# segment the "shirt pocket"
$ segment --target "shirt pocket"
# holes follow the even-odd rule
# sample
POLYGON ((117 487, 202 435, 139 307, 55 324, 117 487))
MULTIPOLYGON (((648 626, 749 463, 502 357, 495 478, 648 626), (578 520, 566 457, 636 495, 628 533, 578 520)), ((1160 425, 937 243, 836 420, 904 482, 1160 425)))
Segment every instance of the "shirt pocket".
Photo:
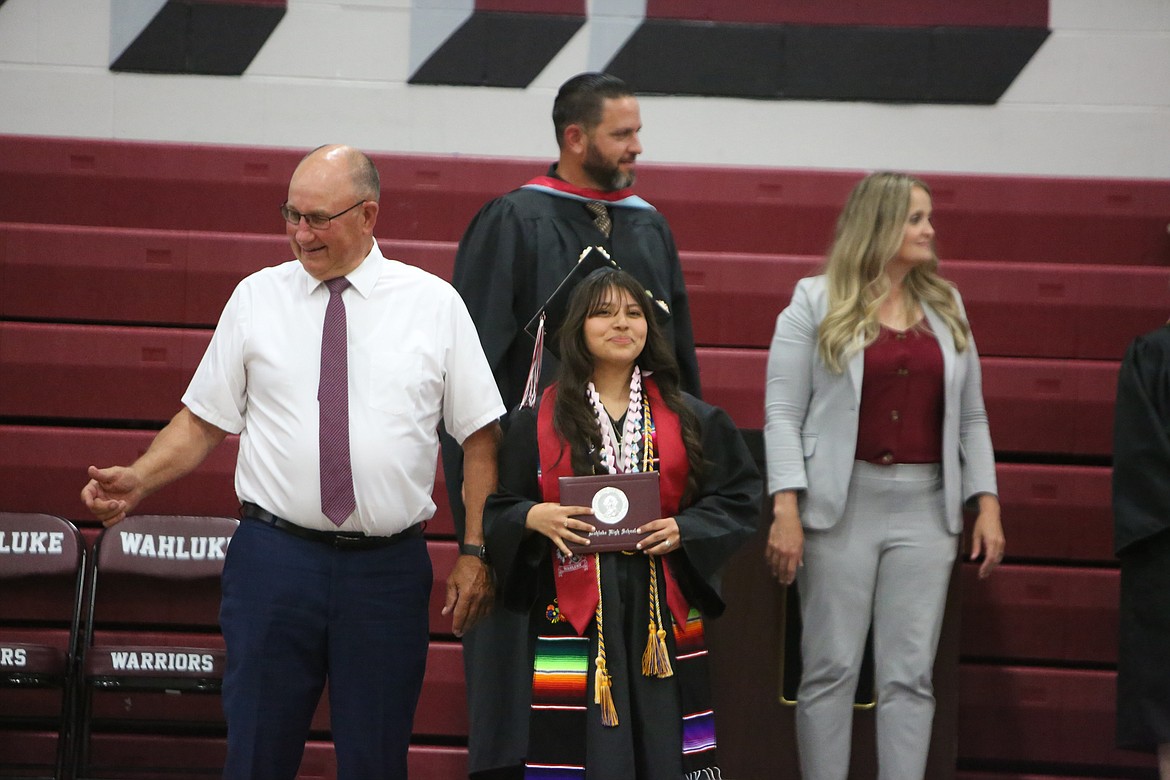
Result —
POLYGON ((386 350, 372 354, 370 377, 370 403, 373 408, 388 413, 398 415, 412 415, 418 412, 421 386, 423 382, 423 360, 421 355, 416 353, 386 350))

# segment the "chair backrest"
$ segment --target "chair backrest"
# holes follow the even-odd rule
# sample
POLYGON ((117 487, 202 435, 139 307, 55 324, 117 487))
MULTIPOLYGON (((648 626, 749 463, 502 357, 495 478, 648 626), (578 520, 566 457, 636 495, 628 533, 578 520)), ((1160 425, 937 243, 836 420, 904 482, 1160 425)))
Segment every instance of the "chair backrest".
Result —
POLYGON ((120 738, 135 743, 145 733, 164 734, 174 740, 175 755, 181 763, 188 763, 190 747, 179 738, 190 729, 220 728, 222 717, 217 703, 208 722, 207 707, 175 694, 219 692, 226 661, 218 625, 221 575, 229 543, 240 521, 225 517, 137 515, 103 530, 96 543, 90 583, 89 612, 81 660, 82 679, 75 764, 79 777, 89 777, 91 771, 103 775, 110 756, 93 752, 92 737, 94 728, 109 730, 112 719, 120 738))
POLYGON ((56 620, 73 614, 74 606, 72 600, 84 556, 84 549, 78 529, 67 520, 48 514, 0 512, 0 589, 6 594, 0 601, 0 620, 56 620))
POLYGON ((219 580, 230 541, 239 522, 236 518, 215 517, 139 515, 130 517, 103 531, 97 542, 91 591, 91 626, 111 621, 126 626, 176 625, 207 628, 218 624, 219 580))
POLYGON ((33 767, 43 767, 42 777, 62 777, 71 751, 74 677, 74 656, 77 650, 84 580, 85 549, 78 529, 66 519, 46 514, 0 512, 0 719, 6 723, 0 734, 0 775, 19 765, 26 777, 33 767), (34 735, 54 720, 58 735, 55 759, 34 735), (26 690, 57 687, 59 691, 26 690))

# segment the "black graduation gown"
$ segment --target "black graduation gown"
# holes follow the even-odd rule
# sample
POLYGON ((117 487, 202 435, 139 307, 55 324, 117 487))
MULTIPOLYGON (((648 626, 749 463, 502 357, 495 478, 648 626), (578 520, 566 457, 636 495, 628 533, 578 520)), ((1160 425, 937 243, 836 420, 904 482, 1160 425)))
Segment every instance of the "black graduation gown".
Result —
MULTIPOLYGON (((587 774, 589 778, 680 778, 680 713, 677 686, 673 681, 648 680, 640 675, 640 659, 646 643, 649 571, 643 555, 602 554, 601 558, 607 656, 614 675, 614 692, 620 718, 618 728, 603 727, 592 709, 587 717, 587 774), (651 705, 639 712, 629 710, 630 686, 638 687, 637 698, 651 705), (639 732, 642 749, 635 752, 631 732, 639 732)), ((762 483, 757 468, 737 428, 723 411, 689 396, 684 396, 699 418, 706 467, 697 500, 676 515, 682 541, 680 550, 670 554, 672 569, 686 598, 706 619, 722 614, 721 581, 723 566, 754 531, 759 517, 762 483)), ((487 499, 484 522, 489 554, 500 589, 501 607, 525 620, 555 596, 550 542, 542 535, 525 533, 526 512, 542 499, 537 476, 539 461, 536 436, 536 412, 526 408, 511 415, 500 451, 500 490, 487 499)), ((536 619, 527 633, 526 676, 517 682, 516 698, 530 702, 536 619)), ((596 653, 595 624, 588 631, 596 653)), ((668 642, 676 666, 672 642, 668 642)))
POLYGON ((1170 325, 1134 339, 1120 368, 1115 406, 1113 469, 1113 502, 1115 550, 1121 561, 1117 695, 1117 743, 1119 747, 1151 751, 1160 743, 1170 742, 1170 666, 1165 662, 1170 653, 1170 325))
MULTIPOLYGON (((534 190, 518 189, 486 204, 472 221, 459 245, 451 282, 467 304, 506 407, 512 410, 520 401, 532 354, 533 340, 522 330, 561 282, 587 246, 602 245, 621 268, 634 276, 669 307, 669 314, 655 306, 656 317, 673 346, 679 364, 681 389, 700 396, 699 374, 686 289, 674 239, 664 217, 657 211, 619 207, 609 209, 613 223, 610 237, 605 237, 594 224, 592 216, 583 203, 534 190)), ((542 373, 542 388, 555 376, 555 361, 546 352, 542 373)))
MULTIPOLYGON (((657 307, 656 314, 679 362, 681 389, 700 395, 699 373, 686 289, 674 239, 664 217, 656 211, 611 207, 612 227, 607 239, 593 223, 593 217, 582 202, 519 188, 486 204, 471 222, 460 243, 451 281, 466 303, 507 409, 513 409, 520 403, 535 343, 523 328, 553 292, 587 246, 602 245, 623 270, 628 271, 669 307, 668 314, 657 307)), ((526 730, 518 732, 508 721, 519 703, 512 699, 520 681, 527 681, 532 669, 523 665, 524 626, 513 614, 491 613, 463 638, 469 709, 469 769, 473 772, 518 764, 526 751, 526 730)), ((459 537, 462 541, 464 516, 461 495, 462 452, 450 437, 442 436, 443 464, 450 504, 459 537)), ((557 361, 545 350, 540 387, 553 381, 557 361)), ((555 164, 547 173, 555 176, 555 164)))
POLYGON ((1170 527, 1170 324, 1137 338, 1130 344, 1119 372, 1114 420, 1113 483, 1114 545, 1116 554, 1123 554, 1128 547, 1170 527))

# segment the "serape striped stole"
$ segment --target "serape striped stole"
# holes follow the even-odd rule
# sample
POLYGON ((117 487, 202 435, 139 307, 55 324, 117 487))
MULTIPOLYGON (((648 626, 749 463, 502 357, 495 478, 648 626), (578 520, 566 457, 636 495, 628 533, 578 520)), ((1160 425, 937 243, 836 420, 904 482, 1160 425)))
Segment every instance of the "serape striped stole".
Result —
MULTIPOLYGON (((558 628, 572 633, 571 625, 557 615, 555 604, 547 607, 540 624, 547 631, 536 638, 530 724, 529 754, 524 780, 584 780, 586 751, 585 740, 591 638, 552 633, 558 628)), ((676 656, 672 660, 679 689, 682 714, 682 759, 685 780, 719 780, 721 776, 717 761, 714 714, 710 701, 709 675, 702 619, 697 610, 692 609, 685 624, 672 624, 676 656)))

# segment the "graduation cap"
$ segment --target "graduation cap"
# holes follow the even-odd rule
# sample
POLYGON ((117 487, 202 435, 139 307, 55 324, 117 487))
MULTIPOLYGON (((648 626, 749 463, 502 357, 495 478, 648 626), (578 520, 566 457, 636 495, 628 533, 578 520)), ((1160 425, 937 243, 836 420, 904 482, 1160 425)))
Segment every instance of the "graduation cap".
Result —
POLYGON ((579 283, 596 270, 607 267, 620 270, 619 266, 601 246, 589 246, 582 251, 573 267, 525 327, 525 331, 533 337, 535 344, 529 372, 520 404, 521 408, 535 406, 542 365, 543 349, 547 346, 554 357, 560 357, 556 342, 556 333, 563 322, 573 290, 579 283), (552 339, 546 342, 546 335, 552 333, 552 339))
POLYGON ((542 365, 543 351, 546 345, 555 357, 559 357, 559 350, 556 343, 556 333, 563 322, 573 290, 579 283, 596 270, 607 267, 620 270, 607 251, 600 246, 589 246, 582 251, 573 267, 524 328, 535 341, 529 372, 520 404, 520 408, 535 406, 542 365), (552 333, 552 339, 546 342, 546 335, 552 333))
POLYGON ((559 357, 555 339, 555 333, 563 322, 571 295, 576 286, 594 271, 606 267, 620 270, 619 266, 601 246, 591 246, 582 251, 577 262, 546 301, 526 325, 525 329, 538 343, 543 342, 545 333, 552 333, 554 338, 548 345, 553 355, 559 357))

